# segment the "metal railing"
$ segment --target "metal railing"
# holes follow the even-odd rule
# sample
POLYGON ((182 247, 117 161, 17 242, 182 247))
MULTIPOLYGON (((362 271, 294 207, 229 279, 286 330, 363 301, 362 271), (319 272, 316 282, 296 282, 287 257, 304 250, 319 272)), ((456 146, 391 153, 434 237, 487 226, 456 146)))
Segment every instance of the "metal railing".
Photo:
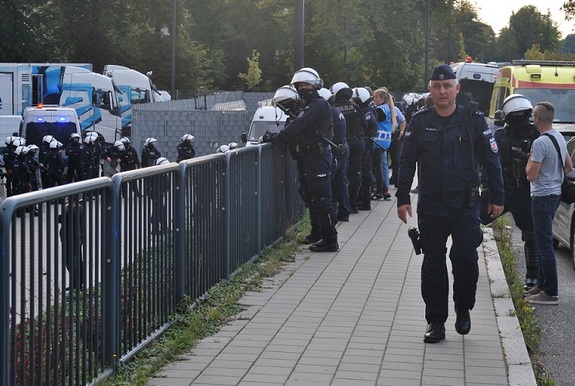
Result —
POLYGON ((240 149, 223 154, 215 154, 182 162, 131 171, 7 198, 0 207, 0 385, 82 385, 95 383, 111 374, 118 363, 126 361, 170 326, 169 318, 184 295, 196 299, 221 280, 228 278, 244 264, 257 258, 261 250, 283 236, 287 230, 300 220, 304 209, 297 193, 297 178, 294 163, 289 160, 284 149, 267 145, 240 149))

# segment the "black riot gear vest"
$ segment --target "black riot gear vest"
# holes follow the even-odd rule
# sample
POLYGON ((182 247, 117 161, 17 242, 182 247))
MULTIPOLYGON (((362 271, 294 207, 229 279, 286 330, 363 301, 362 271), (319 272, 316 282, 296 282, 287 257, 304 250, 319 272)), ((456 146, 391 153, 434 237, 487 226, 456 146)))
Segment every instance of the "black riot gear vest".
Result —
POLYGON ((500 156, 505 189, 507 193, 529 192, 530 185, 526 175, 525 168, 533 141, 540 135, 537 130, 530 122, 520 126, 511 126, 507 124, 503 129, 496 132, 495 135, 499 149, 500 156))

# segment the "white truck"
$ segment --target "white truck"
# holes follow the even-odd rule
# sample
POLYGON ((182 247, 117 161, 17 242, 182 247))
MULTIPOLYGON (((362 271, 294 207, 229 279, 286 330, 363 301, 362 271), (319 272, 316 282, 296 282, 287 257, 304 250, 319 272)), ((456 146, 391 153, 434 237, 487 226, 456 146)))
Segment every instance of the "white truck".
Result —
POLYGON ((111 78, 92 72, 92 65, 85 63, 0 63, 0 115, 22 115, 27 106, 48 105, 69 106, 75 109, 80 120, 82 131, 96 131, 105 142, 113 143, 121 134, 120 108, 117 96, 117 90, 111 78))
POLYGON ((246 146, 256 146, 259 142, 259 138, 267 131, 272 133, 276 133, 282 130, 288 117, 282 110, 271 105, 271 100, 262 101, 258 103, 259 106, 254 115, 247 134, 242 134, 242 142, 246 143, 246 146))
POLYGON ((496 76, 499 69, 497 65, 491 64, 479 63, 466 61, 450 64, 460 85, 460 90, 457 96, 457 102, 462 105, 467 106, 470 101, 476 101, 479 105, 478 109, 487 116, 489 113, 490 102, 496 76))
POLYGON ((152 83, 149 77, 133 69, 119 65, 105 65, 103 74, 113 79, 115 84, 121 92, 119 98, 122 122, 122 127, 124 134, 130 136, 132 118, 131 113, 131 106, 134 104, 156 102, 163 102, 164 100, 161 94, 152 83))

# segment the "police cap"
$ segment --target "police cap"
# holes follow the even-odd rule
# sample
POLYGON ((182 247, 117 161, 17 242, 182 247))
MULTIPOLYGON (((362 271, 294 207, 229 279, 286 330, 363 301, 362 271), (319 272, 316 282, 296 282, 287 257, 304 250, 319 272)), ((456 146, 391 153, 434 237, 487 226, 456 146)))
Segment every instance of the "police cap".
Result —
POLYGON ((430 80, 439 80, 456 79, 456 76, 452 69, 450 65, 445 64, 435 67, 432 74, 430 78, 430 80))

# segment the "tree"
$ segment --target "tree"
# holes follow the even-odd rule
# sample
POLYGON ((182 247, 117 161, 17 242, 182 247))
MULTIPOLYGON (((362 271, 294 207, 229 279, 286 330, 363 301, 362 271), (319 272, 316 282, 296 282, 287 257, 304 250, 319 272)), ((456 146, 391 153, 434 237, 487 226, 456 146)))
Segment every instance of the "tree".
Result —
POLYGON ((571 34, 566 36, 563 42, 563 45, 561 49, 561 52, 563 52, 571 54, 575 54, 575 34, 571 34))
POLYGON ((251 59, 249 56, 247 59, 248 65, 248 69, 247 73, 241 73, 237 76, 244 81, 248 90, 253 90, 257 85, 261 83, 262 78, 261 80, 262 72, 259 66, 259 62, 260 54, 254 49, 251 59))
POLYGON ((530 49, 535 44, 539 44, 542 51, 547 51, 554 52, 559 46, 559 31, 556 24, 552 19, 550 13, 543 15, 532 5, 528 5, 521 8, 510 16, 508 28, 501 31, 499 38, 497 39, 498 49, 502 60, 510 60, 523 58, 526 51, 530 49))

